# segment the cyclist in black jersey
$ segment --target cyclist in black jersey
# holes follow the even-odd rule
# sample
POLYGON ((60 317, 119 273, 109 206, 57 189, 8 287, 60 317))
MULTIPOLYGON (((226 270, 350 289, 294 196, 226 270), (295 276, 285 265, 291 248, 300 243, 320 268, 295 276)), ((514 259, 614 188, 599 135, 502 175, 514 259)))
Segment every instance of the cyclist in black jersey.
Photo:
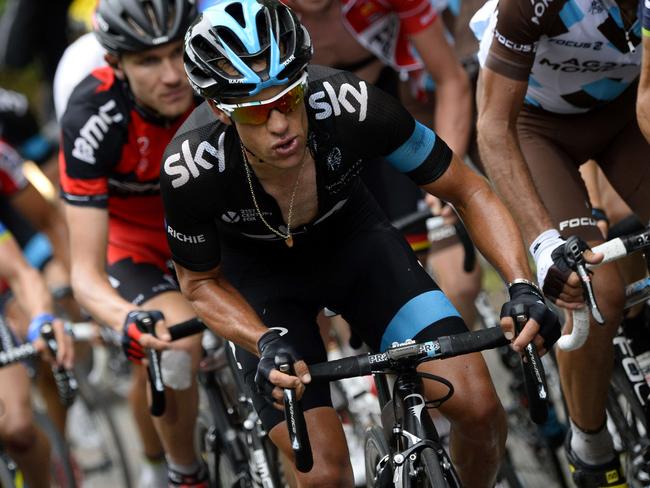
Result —
MULTIPOLYGON (((318 311, 325 306, 340 313, 371 348, 378 351, 409 338, 421 340, 467 330, 459 314, 420 265, 407 243, 389 224, 357 176, 365 161, 381 155, 425 190, 455 204, 481 249, 508 282, 511 299, 502 311, 507 316, 513 303, 523 303, 533 318, 512 346, 519 350, 532 339, 543 351, 560 335, 557 318, 539 299, 516 225, 485 181, 467 168, 432 131, 417 123, 396 100, 351 74, 308 64, 311 56, 311 39, 290 9, 274 0, 227 0, 208 7, 189 29, 185 39, 185 67, 194 88, 207 99, 183 124, 165 152, 160 179, 166 219, 167 237, 183 292, 211 330, 237 344, 236 354, 243 376, 252 389, 254 404, 274 443, 291 459, 291 450, 281 411, 273 407, 281 401, 281 387, 295 388, 302 399, 314 454, 314 468, 308 473, 296 473, 300 486, 352 486, 352 473, 341 423, 331 405, 328 386, 311 384, 307 364, 327 358, 315 321, 318 311), (297 376, 283 374, 273 368, 273 357, 281 348, 293 354, 297 376)), ((440 408, 452 422, 452 455, 465 486, 492 486, 505 441, 505 416, 480 353, 421 367, 425 371, 442 374, 455 385, 456 395, 440 408)), ((438 399, 443 393, 438 385, 426 384, 425 397, 438 399)), ((503 318, 504 329, 512 336, 513 320, 503 318)))

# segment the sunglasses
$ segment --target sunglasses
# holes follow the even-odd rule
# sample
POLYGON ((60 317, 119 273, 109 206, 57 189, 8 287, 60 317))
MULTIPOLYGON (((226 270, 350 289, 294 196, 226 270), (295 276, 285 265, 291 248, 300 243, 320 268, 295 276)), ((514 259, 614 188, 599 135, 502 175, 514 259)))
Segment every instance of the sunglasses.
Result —
POLYGON ((238 104, 225 104, 214 100, 217 107, 224 112, 234 121, 244 124, 259 125, 265 123, 268 119, 272 110, 277 110, 284 114, 288 113, 295 109, 303 100, 307 89, 307 73, 305 72, 301 77, 277 95, 267 100, 247 102, 238 104))

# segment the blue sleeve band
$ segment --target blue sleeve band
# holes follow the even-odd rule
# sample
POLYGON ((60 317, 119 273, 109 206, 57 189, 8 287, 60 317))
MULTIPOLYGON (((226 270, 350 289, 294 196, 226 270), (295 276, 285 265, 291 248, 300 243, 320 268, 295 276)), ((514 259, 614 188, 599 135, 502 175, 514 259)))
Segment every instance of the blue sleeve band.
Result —
POLYGON ((389 348, 393 342, 403 342, 414 337, 428 326, 445 318, 452 316, 460 317, 459 313, 440 289, 420 294, 407 302, 397 313, 388 325, 382 337, 380 347, 382 352, 389 348))
POLYGON ((389 155, 386 158, 390 164, 402 173, 407 173, 416 169, 425 161, 433 149, 436 141, 436 135, 431 129, 416 121, 414 131, 407 141, 389 155))
POLYGON ((29 325, 27 336, 27 341, 32 342, 40 336, 40 332, 42 327, 45 323, 51 323, 56 319, 53 315, 49 313, 41 313, 32 319, 29 325))

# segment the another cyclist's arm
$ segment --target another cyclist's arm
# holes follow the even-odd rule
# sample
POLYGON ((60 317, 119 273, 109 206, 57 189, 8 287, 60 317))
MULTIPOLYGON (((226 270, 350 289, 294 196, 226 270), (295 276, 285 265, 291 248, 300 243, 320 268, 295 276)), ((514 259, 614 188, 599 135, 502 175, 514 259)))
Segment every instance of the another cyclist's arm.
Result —
MULTIPOLYGON (((0 225, 0 264, 0 277, 7 281, 21 309, 32 319, 37 319, 45 315, 49 316, 52 321, 53 306, 51 297, 44 280, 38 271, 28 264, 14 238, 0 225)), ((57 360, 68 368, 72 367, 74 351, 71 338, 64 333, 63 323, 54 319, 53 324, 55 335, 59 349, 57 360)))
POLYGON ((456 154, 462 155, 466 153, 470 132, 472 107, 470 85, 468 77, 458 60, 452 48, 445 38, 442 19, 438 18, 433 24, 410 37, 427 70, 434 81, 436 86, 435 93, 434 126, 436 131, 447 143, 456 154))
POLYGON ((527 242, 531 243, 541 233, 555 227, 534 185, 519 144, 516 129, 517 117, 522 106, 528 82, 511 79, 485 67, 481 74, 478 99, 479 115, 477 126, 479 147, 483 164, 495 188, 517 221, 527 242))
POLYGON ((75 297, 80 304, 99 322, 121 331, 124 320, 129 311, 134 309, 134 305, 123 299, 111 285, 106 272, 106 262, 108 235, 108 213, 107 209, 73 205, 65 203, 64 208, 69 231, 71 253, 74 257, 71 269, 71 282, 75 297))
MULTIPOLYGON (((639 83, 637 103, 636 107, 639 126, 647 140, 650 141, 650 25, 648 25, 648 29, 644 28, 642 69, 639 83)), ((650 18, 648 19, 648 24, 650 24, 650 18)))
POLYGON ((51 242, 55 258, 56 257, 65 267, 68 271, 70 267, 70 258, 66 225, 60 209, 47 200, 30 182, 24 189, 17 193, 11 198, 11 202, 30 222, 34 227, 45 234, 51 242))
POLYGON ((33 317, 41 313, 53 313, 52 301, 46 285, 39 272, 28 264, 15 240, 7 231, 0 238, 0 277, 6 280, 15 296, 17 301, 21 308, 28 316, 33 317))
POLYGON ((529 267, 527 255, 520 232, 511 215, 484 178, 473 171, 454 155, 448 168, 438 179, 431 183, 421 186, 424 190, 452 204, 465 224, 479 250, 497 270, 506 283, 518 278, 532 279, 532 273, 529 267))

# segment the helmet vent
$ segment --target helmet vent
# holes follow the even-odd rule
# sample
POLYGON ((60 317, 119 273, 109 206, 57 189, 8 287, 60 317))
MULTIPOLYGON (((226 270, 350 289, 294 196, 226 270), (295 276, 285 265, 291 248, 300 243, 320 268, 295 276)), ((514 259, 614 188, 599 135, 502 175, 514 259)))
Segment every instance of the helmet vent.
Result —
POLYGON ((151 1, 145 1, 142 5, 145 14, 156 36, 160 36, 163 31, 163 26, 161 26, 155 12, 155 9, 151 1))
POLYGON ((272 24, 272 20, 270 14, 269 16, 267 12, 261 11, 257 13, 255 20, 257 33, 260 45, 264 49, 269 43, 269 29, 275 32, 278 32, 275 25, 272 24))
POLYGON ((234 19, 239 23, 242 28, 246 28, 246 24, 243 11, 242 5, 238 2, 234 2, 225 7, 225 11, 234 19))
POLYGON ((200 58, 204 59, 207 64, 210 65, 217 59, 221 57, 218 52, 217 53, 208 41, 201 36, 198 36, 192 40, 192 46, 197 53, 200 58))
POLYGON ((126 16, 123 16, 124 21, 129 24, 129 25, 137 35, 142 37, 146 37, 149 35, 148 34, 134 19, 129 16, 124 15, 126 16))
POLYGON ((218 37, 222 45, 229 46, 234 52, 239 53, 246 53, 247 51, 244 46, 242 42, 229 28, 225 27, 217 27, 215 30, 218 37))

